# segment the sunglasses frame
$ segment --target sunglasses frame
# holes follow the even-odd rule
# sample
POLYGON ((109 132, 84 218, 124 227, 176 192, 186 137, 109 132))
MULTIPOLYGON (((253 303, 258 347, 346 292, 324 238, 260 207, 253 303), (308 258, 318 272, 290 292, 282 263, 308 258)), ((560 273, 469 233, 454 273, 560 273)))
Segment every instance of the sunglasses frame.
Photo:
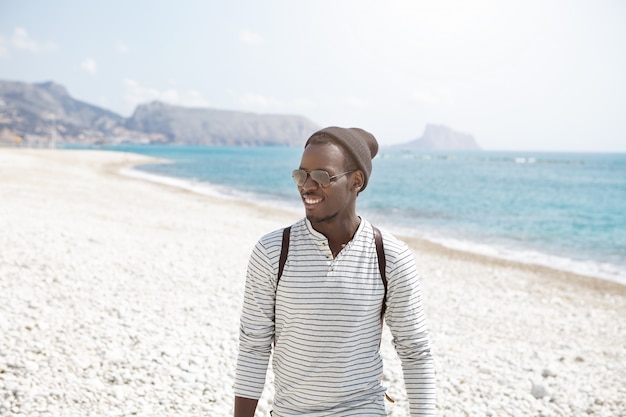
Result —
POLYGON ((329 187, 333 183, 339 178, 355 171, 349 171, 345 172, 332 176, 328 172, 324 170, 315 170, 307 171, 303 169, 297 169, 292 172, 292 177, 297 186, 302 187, 306 182, 309 176, 319 187, 324 188, 329 187), (301 172, 307 173, 303 180, 300 185, 296 177, 301 172), (317 173, 321 173, 322 178, 315 178, 315 176, 321 175, 317 173))

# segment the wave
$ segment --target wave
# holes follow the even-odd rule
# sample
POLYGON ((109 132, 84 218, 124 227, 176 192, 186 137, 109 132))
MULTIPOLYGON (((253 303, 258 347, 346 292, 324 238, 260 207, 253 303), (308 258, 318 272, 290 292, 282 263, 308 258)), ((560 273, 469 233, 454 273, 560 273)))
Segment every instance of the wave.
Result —
MULTIPOLYGON (((536 265, 615 282, 626 285, 626 270, 612 263, 577 260, 565 257, 552 255, 533 250, 506 247, 500 244, 492 243, 487 244, 440 235, 432 232, 428 233, 419 233, 416 229, 404 227, 385 221, 386 215, 380 211, 372 212, 363 211, 364 215, 371 221, 397 235, 421 239, 438 244, 450 249, 531 265, 536 265)), ((302 207, 294 202, 276 200, 273 196, 257 194, 193 179, 183 179, 149 173, 135 168, 127 168, 120 171, 122 175, 166 185, 204 195, 215 197, 256 203, 266 207, 276 208, 298 214, 302 214, 302 207)))
POLYGON ((141 170, 137 167, 121 169, 120 174, 130 177, 140 179, 181 189, 203 195, 214 197, 240 201, 251 202, 267 207, 274 207, 293 212, 301 213, 300 205, 278 200, 268 195, 261 195, 251 192, 246 192, 232 187, 215 184, 195 179, 185 179, 150 173, 141 170))
MULTIPOLYGON (((512 152, 510 153, 497 153, 489 152, 487 155, 480 152, 465 152, 425 151, 421 152, 411 151, 389 151, 380 153, 380 158, 387 159, 414 159, 428 161, 469 161, 485 163, 509 163, 518 164, 581 165, 588 165, 590 161, 588 153, 580 156, 574 154, 561 154, 512 152)), ((591 162, 595 160, 604 162, 611 161, 624 164, 624 157, 620 154, 596 154, 591 162)))
POLYGON ((566 257, 548 254, 539 251, 527 249, 515 249, 509 248, 495 244, 485 244, 449 238, 439 237, 429 237, 425 239, 440 244, 445 247, 462 251, 520 263, 528 265, 535 265, 582 275, 619 283, 626 286, 626 270, 616 265, 605 262, 598 262, 586 260, 577 260, 566 257))

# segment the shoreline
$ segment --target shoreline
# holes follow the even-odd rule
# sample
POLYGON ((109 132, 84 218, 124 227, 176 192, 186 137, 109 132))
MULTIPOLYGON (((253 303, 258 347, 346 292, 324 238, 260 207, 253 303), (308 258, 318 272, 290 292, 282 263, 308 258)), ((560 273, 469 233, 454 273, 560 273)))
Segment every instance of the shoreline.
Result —
MULTIPOLYGON (((237 355, 239 320, 247 262, 253 246, 262 235, 297 220, 300 215, 247 202, 224 199, 119 174, 120 169, 154 159, 142 155, 95 151, 45 150, 0 150, 0 276, 0 415, 128 415, 147 416, 232 415, 234 369, 237 355)), ((623 416, 626 409, 626 369, 624 337, 626 330, 626 287, 609 281, 462 252, 408 237, 421 273, 421 287, 436 366, 438 416, 480 415, 565 417, 590 414, 601 417, 623 416)), ((388 404, 388 417, 408 416, 401 366, 385 327, 381 349, 384 365, 383 381, 396 404, 388 404)), ((270 370, 257 415, 267 415, 271 409, 272 375, 270 370)))
MULTIPOLYGON (((538 263, 526 262, 519 260, 511 259, 453 247, 438 242, 415 236, 391 232, 396 236, 407 243, 415 250, 419 249, 437 252, 443 252, 452 257, 461 257, 468 260, 474 259, 475 262, 482 262, 497 263, 503 266, 526 268, 548 274, 558 279, 568 279, 563 275, 570 275, 571 282, 588 280, 601 281, 600 283, 588 283, 584 285, 590 288, 606 286, 611 289, 616 286, 626 288, 626 281, 622 281, 618 278, 613 278, 582 273, 538 263)), ((121 166, 117 174, 132 178, 150 182, 164 186, 183 190, 218 199, 230 200, 280 212, 287 218, 296 215, 295 219, 301 218, 303 214, 298 210, 274 205, 254 202, 241 197, 227 195, 216 189, 214 185, 199 183, 195 185, 187 180, 148 173, 137 169, 137 165, 121 166)), ((150 162, 159 162, 158 158, 151 158, 150 162)))

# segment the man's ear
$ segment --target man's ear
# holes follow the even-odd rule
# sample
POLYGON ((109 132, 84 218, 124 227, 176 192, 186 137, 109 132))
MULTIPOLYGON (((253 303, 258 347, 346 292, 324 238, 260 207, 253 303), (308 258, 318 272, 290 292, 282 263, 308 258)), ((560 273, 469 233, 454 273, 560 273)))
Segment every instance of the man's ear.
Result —
POLYGON ((363 187, 364 179, 363 171, 357 170, 352 178, 352 188, 359 192, 360 190, 363 187))

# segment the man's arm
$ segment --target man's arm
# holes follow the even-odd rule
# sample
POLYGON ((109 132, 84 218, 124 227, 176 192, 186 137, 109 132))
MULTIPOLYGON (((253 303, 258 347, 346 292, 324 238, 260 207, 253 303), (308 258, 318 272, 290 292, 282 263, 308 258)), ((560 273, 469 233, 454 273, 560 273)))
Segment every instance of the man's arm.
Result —
POLYGON ((243 307, 240 321, 239 350, 235 372, 234 392, 235 396, 235 416, 253 416, 258 402, 263 390, 274 336, 274 319, 275 285, 271 282, 275 274, 273 268, 273 259, 278 257, 269 254, 262 242, 258 242, 253 251, 250 258, 247 271, 243 307))
MULTIPOLYGON (((399 251, 392 255, 392 265, 388 275, 387 311, 384 318, 392 331, 394 346, 401 360, 407 394, 409 401, 411 416, 418 417, 435 416, 435 381, 434 362, 431 354, 429 337, 422 302, 419 277, 413 256, 408 248, 403 244, 399 251)), ((391 252, 386 244, 386 252, 391 252)))
POLYGON ((234 417, 253 417, 258 403, 258 400, 240 397, 236 395, 234 406, 234 417))

